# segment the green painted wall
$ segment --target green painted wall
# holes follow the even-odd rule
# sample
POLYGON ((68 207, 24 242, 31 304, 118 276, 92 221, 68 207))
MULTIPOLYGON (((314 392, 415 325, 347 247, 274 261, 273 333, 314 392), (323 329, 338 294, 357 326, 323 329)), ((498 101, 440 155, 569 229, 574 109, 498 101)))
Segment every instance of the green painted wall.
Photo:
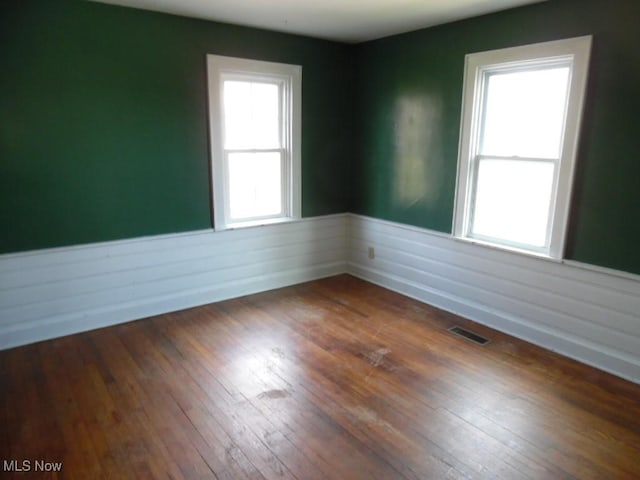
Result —
POLYGON ((542 3, 362 44, 356 50, 358 96, 356 109, 357 129, 355 146, 359 147, 353 167, 352 210, 359 213, 445 232, 451 232, 455 188, 464 59, 466 53, 589 34, 595 36, 586 107, 580 146, 567 256, 578 261, 640 273, 640 249, 636 246, 640 233, 640 156, 638 152, 640 99, 640 0, 550 0, 542 3))
POLYGON ((354 46, 82 1, 6 0, 0 5, 0 206, 0 253, 207 228, 211 226, 205 71, 206 52, 303 64, 303 216, 310 216, 350 211, 445 232, 451 232, 456 172, 464 54, 471 52, 587 34, 595 36, 568 245, 567 258, 640 274, 640 250, 634 247, 640 235, 640 170, 637 117, 640 107, 640 2, 636 0, 555 0, 354 46))
POLYGON ((348 209, 348 177, 346 167, 352 156, 352 49, 347 45, 83 1, 4 0, 0 7, 0 193, 0 253, 199 229, 211 228, 206 92, 205 53, 212 53, 299 64, 303 66, 303 216, 342 212, 348 209))

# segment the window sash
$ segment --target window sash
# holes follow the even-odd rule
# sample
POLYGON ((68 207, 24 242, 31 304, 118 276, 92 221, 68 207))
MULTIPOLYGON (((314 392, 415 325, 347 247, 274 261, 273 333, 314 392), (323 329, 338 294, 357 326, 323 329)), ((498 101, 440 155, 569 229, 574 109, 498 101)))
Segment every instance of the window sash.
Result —
POLYGON ((221 76, 221 91, 222 135, 223 149, 227 148, 226 142, 227 140, 227 115, 226 106, 224 100, 224 90, 226 81, 271 85, 276 85, 278 92, 278 114, 277 123, 278 133, 277 137, 278 143, 277 147, 271 148, 286 148, 288 141, 287 132, 289 129, 290 120, 288 116, 289 109, 286 101, 287 97, 286 92, 286 82, 281 79, 268 76, 258 75, 252 75, 233 73, 223 73, 221 76))
MULTIPOLYGON (((524 65, 491 66, 480 69, 480 82, 482 95, 479 105, 480 111, 478 115, 478 120, 477 143, 474 150, 479 154, 489 155, 492 153, 487 150, 485 143, 487 139, 487 127, 489 111, 489 95, 490 81, 493 77, 497 76, 529 72, 542 72, 546 70, 568 69, 568 80, 565 86, 565 94, 564 103, 562 107, 563 112, 563 116, 560 123, 560 137, 558 147, 557 154, 561 154, 562 148, 562 133, 565 129, 565 124, 567 117, 568 104, 570 91, 571 76, 573 65, 572 58, 564 58, 557 59, 540 59, 532 62, 528 62, 524 65)), ((550 155, 543 158, 553 158, 559 155, 550 155)))
MULTIPOLYGON (((549 251, 552 240, 553 223, 561 155, 554 158, 511 155, 491 155, 483 144, 484 140, 487 117, 489 79, 494 75, 514 73, 528 71, 535 71, 565 67, 569 68, 571 74, 573 67, 572 59, 564 57, 551 59, 542 58, 516 65, 487 66, 479 69, 477 75, 478 88, 481 94, 476 107, 476 122, 473 135, 475 139, 469 170, 469 182, 470 186, 465 209, 464 236, 490 243, 537 253, 545 253, 549 251), (545 239, 544 244, 540 246, 514 241, 505 238, 483 235, 473 231, 476 211, 480 162, 490 159, 495 160, 552 163, 554 167, 551 189, 551 197, 547 212, 547 220, 544 233, 545 239)), ((565 100, 562 128, 564 133, 570 91, 568 91, 565 100)), ((562 141, 559 149, 561 154, 562 146, 562 141)))
POLYGON ((468 213, 468 220, 466 226, 466 236, 472 238, 492 243, 498 243, 507 246, 519 249, 525 249, 541 253, 546 252, 549 248, 553 223, 554 199, 556 195, 558 172, 560 162, 560 158, 551 159, 547 158, 529 157, 489 155, 476 155, 472 164, 471 185, 471 191, 469 196, 468 213), (540 246, 514 241, 500 237, 496 237, 480 234, 473 231, 476 212, 477 198, 480 164, 484 160, 511 162, 532 162, 546 164, 551 164, 553 167, 553 172, 549 206, 547 209, 544 244, 540 246))
POLYGON ((272 148, 268 149, 223 149, 224 161, 224 179, 225 215, 228 224, 232 225, 238 223, 251 222, 278 218, 290 215, 290 203, 288 199, 290 195, 290 188, 288 180, 290 173, 289 156, 285 148, 272 148), (231 183, 229 157, 236 153, 258 154, 261 153, 279 153, 280 166, 280 211, 272 214, 248 216, 232 216, 231 207, 231 183))

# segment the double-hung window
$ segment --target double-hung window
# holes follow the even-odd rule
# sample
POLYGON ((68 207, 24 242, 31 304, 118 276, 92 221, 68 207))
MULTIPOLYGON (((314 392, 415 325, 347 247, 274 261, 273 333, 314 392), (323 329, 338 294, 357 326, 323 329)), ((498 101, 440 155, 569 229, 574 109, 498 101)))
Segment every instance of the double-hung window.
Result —
POLYGON ((300 214, 300 138, 301 104, 301 66, 212 55, 207 55, 207 68, 208 74, 214 226, 217 230, 268 223, 298 218, 300 214))
POLYGON ((570 39, 466 55, 463 106, 454 232, 457 237, 555 258, 562 258, 568 216, 579 126, 586 82, 591 36, 570 39))

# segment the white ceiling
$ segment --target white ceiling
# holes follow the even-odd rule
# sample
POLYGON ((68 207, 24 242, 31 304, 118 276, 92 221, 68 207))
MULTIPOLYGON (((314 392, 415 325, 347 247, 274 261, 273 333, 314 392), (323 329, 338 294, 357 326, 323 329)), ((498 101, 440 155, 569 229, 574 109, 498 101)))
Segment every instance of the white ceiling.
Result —
POLYGON ((408 31, 532 3, 537 3, 545 0, 96 0, 102 2, 211 20, 234 24, 250 26, 332 40, 354 43, 370 40, 408 31))

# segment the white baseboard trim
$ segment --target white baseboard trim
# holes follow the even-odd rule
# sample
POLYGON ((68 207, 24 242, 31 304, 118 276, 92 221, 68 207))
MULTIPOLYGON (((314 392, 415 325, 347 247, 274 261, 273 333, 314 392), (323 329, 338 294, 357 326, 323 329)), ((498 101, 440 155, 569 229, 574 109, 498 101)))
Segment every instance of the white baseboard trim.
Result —
POLYGON ((636 292, 640 291, 640 282, 630 276, 621 276, 590 270, 577 266, 529 258, 518 258, 510 254, 456 241, 445 235, 363 216, 351 215, 348 273, 407 296, 462 316, 629 380, 640 384, 640 300, 636 292), (376 251, 376 259, 368 259, 366 252, 371 245, 376 251), (600 316, 607 311, 611 312, 611 323, 600 316), (538 321, 534 314, 538 312, 545 315, 545 321, 538 321), (523 269, 535 272, 528 277, 522 274, 523 269), (562 284, 565 291, 551 292, 562 284), (543 306, 536 305, 541 299, 546 300, 543 306), (469 269, 459 269, 458 265, 466 265, 469 269), (521 311, 529 313, 529 317, 521 315, 521 311))

